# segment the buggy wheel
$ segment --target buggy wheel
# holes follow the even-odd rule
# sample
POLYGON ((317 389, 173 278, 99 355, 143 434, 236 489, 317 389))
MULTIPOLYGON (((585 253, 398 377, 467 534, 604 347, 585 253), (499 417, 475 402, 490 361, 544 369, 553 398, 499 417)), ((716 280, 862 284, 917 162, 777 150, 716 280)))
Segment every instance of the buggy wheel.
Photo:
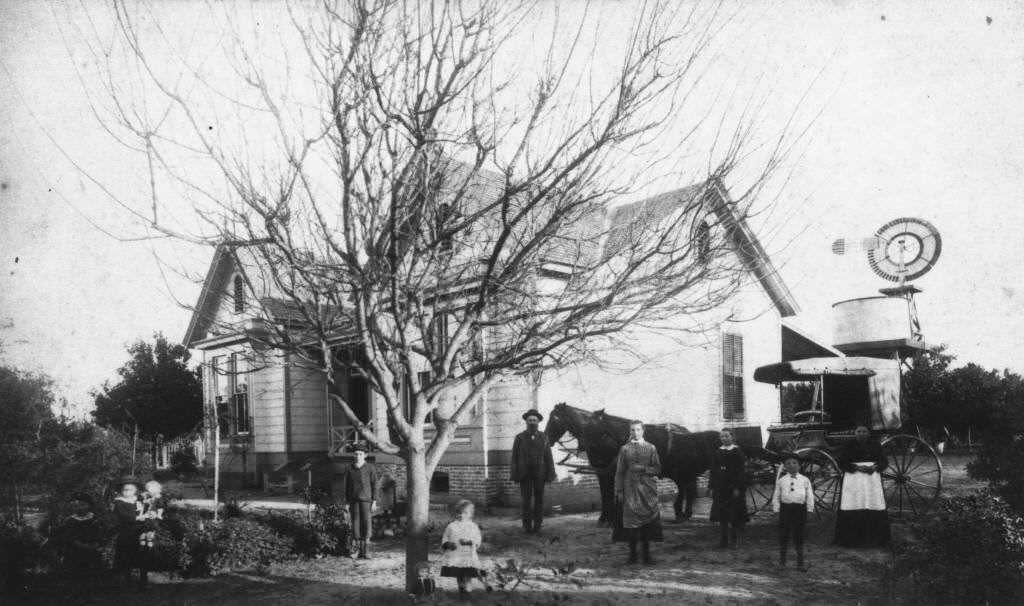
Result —
POLYGON ((889 437, 882 441, 882 449, 888 459, 888 466, 881 474, 886 502, 889 512, 893 515, 901 517, 918 515, 928 510, 937 499, 941 491, 942 481, 942 467, 940 459, 930 445, 915 436, 901 434, 889 437))
POLYGON ((800 473, 806 476, 811 481, 815 496, 815 507, 818 512, 833 511, 837 510, 842 478, 842 474, 835 459, 826 451, 815 448, 803 448, 795 452, 800 458, 800 473))
POLYGON ((746 481, 746 506, 749 513, 753 515, 760 511, 771 511, 771 500, 778 471, 778 457, 774 452, 761 448, 744 450, 746 457, 745 463, 746 481))

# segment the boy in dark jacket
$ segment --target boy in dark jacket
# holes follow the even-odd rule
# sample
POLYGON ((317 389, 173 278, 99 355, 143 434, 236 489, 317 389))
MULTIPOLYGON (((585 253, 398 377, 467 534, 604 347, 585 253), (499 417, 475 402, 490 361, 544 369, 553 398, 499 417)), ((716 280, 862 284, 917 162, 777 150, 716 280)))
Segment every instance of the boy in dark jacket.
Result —
POLYGON ((346 471, 341 482, 341 499, 347 504, 351 518, 352 535, 356 545, 359 559, 368 559, 368 542, 372 533, 372 511, 376 508, 379 483, 376 467, 366 461, 368 447, 363 443, 357 443, 352 448, 355 458, 354 462, 346 471))

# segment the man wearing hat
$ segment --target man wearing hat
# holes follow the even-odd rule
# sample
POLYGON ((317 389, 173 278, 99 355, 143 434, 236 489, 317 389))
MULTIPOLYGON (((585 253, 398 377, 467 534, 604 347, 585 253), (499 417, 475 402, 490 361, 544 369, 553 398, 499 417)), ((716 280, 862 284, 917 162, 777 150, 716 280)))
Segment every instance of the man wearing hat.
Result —
POLYGON ((522 417, 526 423, 527 429, 516 436, 513 445, 511 461, 511 480, 519 483, 522 501, 522 522, 525 533, 539 533, 542 524, 543 512, 543 496, 545 483, 555 480, 555 471, 552 453, 545 434, 539 431, 539 424, 543 417, 536 409, 529 409, 522 417))
POLYGON ((352 447, 355 460, 346 470, 342 478, 341 487, 341 496, 348 507, 351 519, 351 530, 358 552, 358 559, 368 559, 367 545, 372 533, 372 511, 376 507, 378 490, 378 475, 374 466, 366 461, 368 446, 362 442, 357 442, 352 447))

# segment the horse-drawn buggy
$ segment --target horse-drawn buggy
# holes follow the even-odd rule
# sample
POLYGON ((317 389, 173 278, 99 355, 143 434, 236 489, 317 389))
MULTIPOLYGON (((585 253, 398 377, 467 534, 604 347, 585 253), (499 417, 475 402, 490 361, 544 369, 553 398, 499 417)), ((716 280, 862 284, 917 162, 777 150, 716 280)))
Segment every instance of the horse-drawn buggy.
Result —
MULTIPOLYGON (((819 512, 837 509, 843 476, 835 456, 847 441, 854 439, 854 428, 864 424, 879 438, 890 465, 882 473, 887 505, 894 515, 919 514, 930 506, 940 493, 942 466, 932 447, 918 437, 900 433, 900 364, 897 360, 866 357, 828 357, 781 362, 755 369, 754 380, 780 385, 780 404, 791 394, 805 394, 803 402, 788 402, 795 410, 784 416, 785 422, 769 426, 767 443, 762 445, 761 427, 731 427, 747 461, 747 507, 752 514, 769 508, 773 487, 779 472, 781 453, 796 452, 801 458, 802 473, 812 480, 819 512)), ((565 453, 560 462, 580 473, 597 475, 601 491, 603 523, 612 520, 614 499, 613 486, 614 469, 618 450, 628 440, 629 420, 600 411, 589 411, 561 403, 554 407, 545 429, 550 444, 561 444, 565 453), (570 433, 576 442, 568 446, 564 438, 570 433)), ((719 431, 692 432, 674 423, 645 425, 645 438, 655 446, 662 462, 662 476, 675 482, 679 491, 674 504, 677 520, 689 518, 696 495, 697 478, 710 468, 719 440, 719 431)))
POLYGON ((940 459, 930 445, 918 437, 900 433, 900 361, 893 359, 866 357, 827 357, 787 361, 757 368, 753 376, 756 381, 778 385, 784 402, 786 396, 801 393, 807 396, 802 402, 788 402, 798 408, 787 421, 768 427, 769 437, 763 453, 748 456, 749 500, 755 510, 764 508, 769 500, 776 475, 779 452, 797 452, 802 458, 802 472, 813 481, 818 510, 836 510, 843 475, 834 457, 846 442, 854 439, 854 428, 864 424, 880 441, 889 463, 882 476, 886 502, 892 515, 918 515, 931 506, 941 492, 942 470, 940 459))

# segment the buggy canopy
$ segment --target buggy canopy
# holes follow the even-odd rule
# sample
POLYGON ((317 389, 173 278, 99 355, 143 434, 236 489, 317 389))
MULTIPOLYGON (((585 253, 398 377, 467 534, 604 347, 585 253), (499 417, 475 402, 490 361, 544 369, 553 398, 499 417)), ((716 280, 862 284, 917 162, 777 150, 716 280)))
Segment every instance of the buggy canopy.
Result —
POLYGON ((893 360, 863 357, 820 357, 782 362, 764 366, 757 368, 754 373, 754 379, 759 382, 776 384, 785 381, 803 381, 816 379, 823 375, 832 374, 850 376, 875 376, 880 370, 884 373, 889 370, 899 373, 899 363, 893 360))
POLYGON ((898 360, 866 357, 823 357, 789 361, 755 368, 754 379, 760 382, 778 384, 785 381, 823 381, 825 407, 834 419, 842 425, 865 422, 874 430, 890 430, 900 428, 900 364, 898 360), (867 404, 868 411, 861 408, 867 404))

